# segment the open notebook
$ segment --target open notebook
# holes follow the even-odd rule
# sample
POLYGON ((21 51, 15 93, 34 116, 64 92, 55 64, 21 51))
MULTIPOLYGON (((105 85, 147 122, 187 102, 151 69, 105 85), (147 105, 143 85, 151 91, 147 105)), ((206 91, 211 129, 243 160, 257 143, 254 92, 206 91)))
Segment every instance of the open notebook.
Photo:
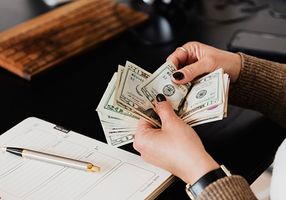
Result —
POLYGON ((92 173, 81 170, 66 167, 35 160, 27 159, 2 151, 0 153, 0 199, 3 200, 40 200, 51 199, 55 200, 70 199, 84 200, 97 199, 115 200, 136 199, 154 199, 174 180, 174 176, 165 170, 158 168, 143 161, 139 156, 118 148, 110 146, 107 144, 93 139, 72 131, 67 130, 54 124, 48 122, 37 118, 32 117, 26 119, 0 136, 0 146, 15 146, 20 147, 57 154, 94 163, 102 168, 100 172, 92 173))

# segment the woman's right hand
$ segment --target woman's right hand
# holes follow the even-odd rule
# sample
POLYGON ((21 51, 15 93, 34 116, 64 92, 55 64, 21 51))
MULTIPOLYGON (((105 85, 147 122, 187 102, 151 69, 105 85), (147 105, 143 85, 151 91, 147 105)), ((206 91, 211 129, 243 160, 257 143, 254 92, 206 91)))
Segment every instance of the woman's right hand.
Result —
POLYGON ((143 117, 140 121, 136 130, 133 146, 139 152, 144 160, 152 164, 165 169, 177 176, 187 183, 193 184, 201 177, 210 171, 219 168, 219 165, 205 149, 200 139, 195 130, 178 117, 174 111, 171 105, 163 94, 158 94, 156 98, 155 109, 161 120, 162 124, 161 128, 157 128, 148 122, 143 117))
POLYGON ((179 84, 183 84, 187 83, 191 81, 195 78, 206 73, 209 73, 219 68, 223 68, 225 73, 229 74, 231 82, 234 83, 238 78, 240 73, 241 67, 241 58, 239 54, 234 53, 218 49, 198 42, 188 42, 181 47, 177 48, 167 59, 175 64, 178 70, 174 73, 172 78, 175 83, 179 84))

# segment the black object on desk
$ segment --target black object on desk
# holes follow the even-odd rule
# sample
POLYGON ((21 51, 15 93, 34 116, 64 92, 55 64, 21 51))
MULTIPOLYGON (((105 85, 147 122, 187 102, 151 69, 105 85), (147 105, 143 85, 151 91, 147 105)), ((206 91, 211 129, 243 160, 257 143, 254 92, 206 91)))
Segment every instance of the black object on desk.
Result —
POLYGON ((235 52, 242 52, 255 56, 260 57, 279 62, 286 62, 286 35, 282 35, 264 32, 244 30, 238 30, 233 36, 228 46, 228 50, 235 52))

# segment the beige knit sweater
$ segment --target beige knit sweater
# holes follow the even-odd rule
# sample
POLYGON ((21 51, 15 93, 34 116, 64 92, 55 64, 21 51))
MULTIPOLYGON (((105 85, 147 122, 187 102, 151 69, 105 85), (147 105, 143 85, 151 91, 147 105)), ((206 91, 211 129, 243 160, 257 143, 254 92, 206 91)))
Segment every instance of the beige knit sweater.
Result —
MULTIPOLYGON (((236 83, 231 86, 230 103, 246 108, 253 109, 259 111, 271 120, 286 128, 286 64, 281 64, 257 58, 241 53, 239 53, 242 59, 242 67, 239 78, 236 83)), ((198 200, 248 200, 257 199, 252 191, 246 180, 242 177, 234 174, 233 176, 220 179, 210 185, 199 195, 198 200)))

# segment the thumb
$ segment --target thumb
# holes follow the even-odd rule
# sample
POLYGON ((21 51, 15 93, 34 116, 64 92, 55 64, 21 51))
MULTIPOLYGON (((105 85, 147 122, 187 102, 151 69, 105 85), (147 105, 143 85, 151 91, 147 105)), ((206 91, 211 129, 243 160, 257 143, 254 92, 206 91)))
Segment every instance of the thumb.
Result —
POLYGON ((185 84, 191 81, 197 77, 205 73, 208 73, 214 70, 215 66, 214 63, 211 58, 204 58, 200 60, 199 60, 196 62, 189 65, 187 65, 174 73, 173 72, 172 80, 174 83, 179 84, 185 84))
POLYGON ((170 122, 178 119, 178 117, 174 111, 171 105, 166 99, 166 98, 163 94, 159 93, 156 97, 156 102, 155 107, 156 111, 160 118, 162 123, 162 127, 163 127, 167 124, 170 124, 170 122))

